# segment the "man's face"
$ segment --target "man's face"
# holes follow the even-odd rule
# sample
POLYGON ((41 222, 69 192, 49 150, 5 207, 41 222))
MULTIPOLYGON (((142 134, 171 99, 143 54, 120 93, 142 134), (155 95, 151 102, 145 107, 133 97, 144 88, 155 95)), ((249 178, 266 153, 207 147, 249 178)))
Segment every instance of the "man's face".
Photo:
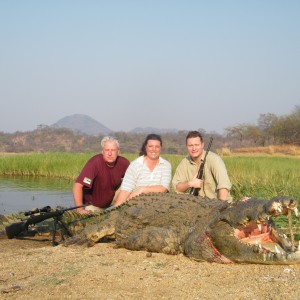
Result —
POLYGON ((201 156, 203 151, 204 143, 202 143, 200 138, 198 137, 195 137, 187 139, 187 149, 189 154, 193 160, 194 160, 200 157, 201 156))
POLYGON ((102 148, 103 159, 108 163, 114 163, 116 160, 120 152, 118 148, 116 143, 111 141, 107 141, 107 143, 106 141, 103 150, 102 148))
POLYGON ((161 145, 160 141, 156 140, 148 140, 146 147, 146 151, 147 157, 149 157, 151 159, 158 159, 159 155, 160 157, 161 149, 161 145))

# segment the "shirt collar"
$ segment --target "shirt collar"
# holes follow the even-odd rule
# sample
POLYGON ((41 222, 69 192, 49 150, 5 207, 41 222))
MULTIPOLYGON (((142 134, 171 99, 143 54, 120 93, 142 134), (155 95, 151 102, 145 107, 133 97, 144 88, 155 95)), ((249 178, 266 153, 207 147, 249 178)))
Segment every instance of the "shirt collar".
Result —
MULTIPOLYGON (((193 160, 190 155, 186 157, 188 161, 192 164, 196 164, 193 160)), ((201 155, 201 163, 204 159, 205 153, 205 151, 204 149, 201 155)))
MULTIPOLYGON (((142 164, 144 163, 144 156, 143 155, 139 157, 138 156, 137 161, 142 164)), ((159 163, 158 164, 164 163, 164 162, 160 156, 159 158, 159 163)))

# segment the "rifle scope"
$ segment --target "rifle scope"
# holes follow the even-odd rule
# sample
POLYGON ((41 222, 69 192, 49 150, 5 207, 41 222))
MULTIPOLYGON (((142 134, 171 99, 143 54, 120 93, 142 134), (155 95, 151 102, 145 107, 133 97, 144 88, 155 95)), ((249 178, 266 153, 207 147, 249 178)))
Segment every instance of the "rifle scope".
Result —
POLYGON ((45 207, 38 209, 37 207, 37 209, 25 212, 24 213, 25 216, 29 216, 37 213, 49 212, 51 211, 51 207, 49 206, 45 206, 45 207))

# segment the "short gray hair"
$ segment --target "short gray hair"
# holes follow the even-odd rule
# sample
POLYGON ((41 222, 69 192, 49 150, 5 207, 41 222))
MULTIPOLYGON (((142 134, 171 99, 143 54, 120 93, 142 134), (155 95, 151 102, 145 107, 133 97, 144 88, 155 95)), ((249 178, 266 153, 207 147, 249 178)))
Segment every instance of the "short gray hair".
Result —
POLYGON ((111 136, 106 136, 104 137, 103 137, 101 141, 101 146, 103 150, 104 147, 106 142, 115 142, 119 150, 120 146, 119 148, 119 143, 117 139, 111 136))

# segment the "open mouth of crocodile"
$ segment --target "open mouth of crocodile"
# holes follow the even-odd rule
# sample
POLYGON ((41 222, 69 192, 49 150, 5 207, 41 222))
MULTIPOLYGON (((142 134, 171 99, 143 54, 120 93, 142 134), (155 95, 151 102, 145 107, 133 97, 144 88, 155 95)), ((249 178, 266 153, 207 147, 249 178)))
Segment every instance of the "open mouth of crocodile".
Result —
POLYGON ((228 224, 228 231, 229 235, 227 239, 223 237, 224 241, 222 241, 221 234, 216 231, 221 231, 221 227, 215 227, 213 240, 218 249, 222 249, 222 254, 226 257, 235 261, 263 262, 268 264, 285 263, 298 263, 300 260, 300 247, 295 245, 295 241, 292 226, 292 212, 298 217, 297 203, 294 199, 287 197, 281 196, 272 199, 266 202, 253 198, 233 206, 223 211, 219 218, 222 221, 228 224), (290 237, 275 227, 274 220, 280 216, 286 216, 288 220, 288 224, 289 229, 287 233, 290 237), (236 240, 237 244, 232 240, 233 236, 236 240), (230 243, 235 246, 229 247, 230 243))
POLYGON ((253 245, 257 246, 261 253, 271 253, 269 252, 280 254, 284 254, 288 252, 292 252, 296 250, 292 243, 287 237, 284 233, 279 233, 271 226, 266 223, 264 223, 257 225, 256 222, 251 222, 244 227, 239 229, 235 229, 234 235, 243 243, 249 245, 253 245))
POLYGON ((292 226, 292 212, 298 217, 297 203, 292 199, 289 200, 285 199, 281 199, 281 201, 270 202, 272 203, 265 212, 266 213, 262 219, 262 215, 256 220, 249 220, 249 222, 244 222, 234 229, 234 236, 241 242, 249 246, 253 246, 256 251, 261 254, 272 255, 276 255, 277 257, 286 258, 292 254, 300 255, 300 241, 296 248, 292 226), (290 239, 283 233, 276 230, 270 221, 270 217, 275 217, 280 215, 284 215, 288 217, 290 239))

